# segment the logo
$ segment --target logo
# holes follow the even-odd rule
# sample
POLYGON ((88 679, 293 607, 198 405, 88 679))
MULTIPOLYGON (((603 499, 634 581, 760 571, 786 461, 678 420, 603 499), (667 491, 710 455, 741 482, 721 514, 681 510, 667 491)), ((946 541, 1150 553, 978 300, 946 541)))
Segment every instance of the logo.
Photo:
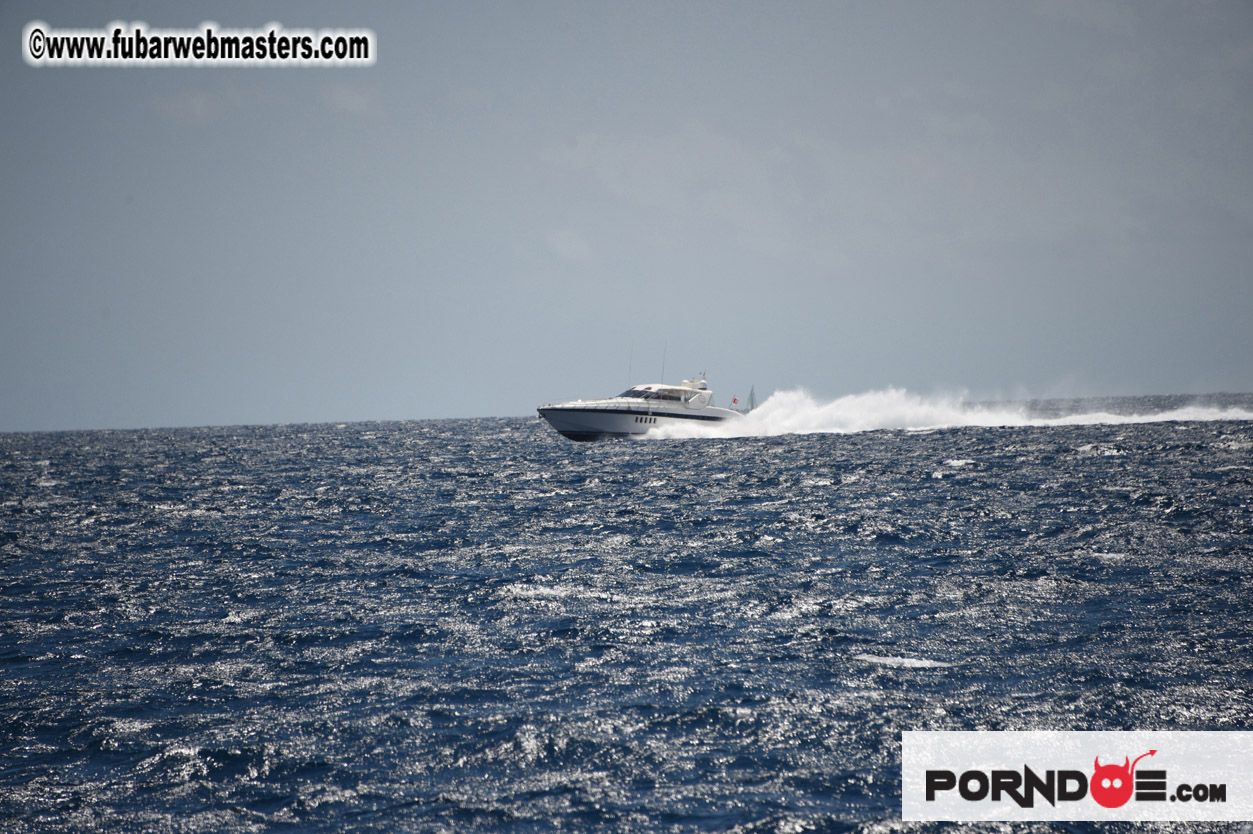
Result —
POLYGON ((902 736, 902 812, 904 820, 1253 820, 1253 780, 1245 764, 1253 754, 1253 732, 1159 732, 1155 733, 1077 732, 906 732, 902 736))
POLYGON ((1106 808, 1119 808, 1131 798, 1133 790, 1132 777, 1135 765, 1146 756, 1156 755, 1156 749, 1149 752, 1138 757, 1134 763, 1126 764, 1121 767, 1112 764, 1100 765, 1099 756, 1094 760, 1095 769, 1090 784, 1091 795, 1096 802, 1106 808))

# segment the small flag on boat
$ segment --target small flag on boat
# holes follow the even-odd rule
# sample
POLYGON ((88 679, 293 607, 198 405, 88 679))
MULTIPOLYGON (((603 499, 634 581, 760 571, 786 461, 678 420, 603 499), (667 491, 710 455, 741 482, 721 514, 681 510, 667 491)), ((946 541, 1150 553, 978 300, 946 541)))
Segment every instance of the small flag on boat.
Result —
POLYGON ((732 402, 733 406, 735 404, 738 404, 738 397, 733 397, 732 402))

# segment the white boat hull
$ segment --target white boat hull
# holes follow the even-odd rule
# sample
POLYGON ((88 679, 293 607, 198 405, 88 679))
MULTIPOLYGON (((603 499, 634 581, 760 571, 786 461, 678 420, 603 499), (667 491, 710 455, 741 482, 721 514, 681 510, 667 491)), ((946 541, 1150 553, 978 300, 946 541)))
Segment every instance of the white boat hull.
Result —
POLYGON ((537 412, 551 424, 554 429, 567 438, 578 441, 592 441, 612 437, 624 437, 644 434, 650 430, 666 425, 706 425, 740 417, 738 412, 715 407, 708 407, 698 410, 688 410, 681 408, 664 410, 640 408, 634 403, 626 405, 610 401, 572 403, 540 407, 537 412))

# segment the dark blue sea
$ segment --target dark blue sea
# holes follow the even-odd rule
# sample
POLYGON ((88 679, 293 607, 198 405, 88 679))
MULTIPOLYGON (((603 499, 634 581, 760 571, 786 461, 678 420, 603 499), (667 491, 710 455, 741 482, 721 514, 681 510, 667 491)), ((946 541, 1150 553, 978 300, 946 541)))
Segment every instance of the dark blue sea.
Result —
MULTIPOLYGON (((942 825, 901 824, 900 732, 910 729, 1253 729, 1253 397, 1191 407, 1160 399, 1024 404, 1025 425, 909 425, 865 430, 574 444, 530 418, 0 435, 0 832, 723 832, 942 830, 942 825)), ((1092 831, 1088 823, 1038 828, 1092 831)))

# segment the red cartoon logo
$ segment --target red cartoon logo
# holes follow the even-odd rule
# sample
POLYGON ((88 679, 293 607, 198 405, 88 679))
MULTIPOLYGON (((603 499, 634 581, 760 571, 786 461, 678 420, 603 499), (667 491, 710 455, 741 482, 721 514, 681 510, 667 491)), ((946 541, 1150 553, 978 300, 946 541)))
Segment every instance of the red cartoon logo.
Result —
POLYGON ((1099 756, 1094 759, 1095 770, 1090 782, 1090 794, 1097 803, 1106 808, 1119 808, 1131 798, 1133 791, 1133 774, 1135 766, 1144 756, 1153 756, 1157 751, 1152 750, 1140 756, 1132 763, 1127 756, 1123 767, 1115 764, 1100 765, 1099 756))

